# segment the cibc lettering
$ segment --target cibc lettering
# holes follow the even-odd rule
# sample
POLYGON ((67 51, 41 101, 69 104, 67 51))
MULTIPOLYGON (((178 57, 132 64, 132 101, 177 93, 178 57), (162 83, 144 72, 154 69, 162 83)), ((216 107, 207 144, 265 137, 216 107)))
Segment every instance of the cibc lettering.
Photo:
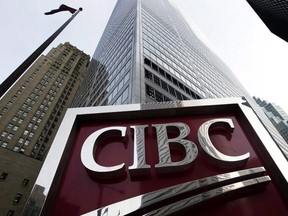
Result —
MULTIPOLYGON (((157 137, 157 141, 159 161, 155 166, 156 171, 160 173, 183 171, 189 169, 192 165, 198 154, 198 149, 195 143, 190 140, 186 139, 190 132, 189 126, 180 122, 175 123, 157 124, 151 124, 155 129, 157 137), (173 147, 184 149, 185 153, 185 157, 181 161, 173 162, 171 158, 170 148, 173 147), (167 131, 172 128, 178 131, 179 137, 171 138, 169 140, 167 131)), ((121 175, 125 172, 125 168, 126 164, 124 163, 113 166, 102 166, 95 161, 94 154, 98 146, 106 136, 118 136, 125 139, 127 127, 108 127, 100 129, 91 134, 85 141, 81 150, 81 160, 84 166, 95 174, 98 178, 112 178, 121 175)), ((198 130, 198 139, 201 147, 209 159, 216 161, 216 165, 233 167, 245 164, 250 156, 250 152, 237 156, 232 156, 226 155, 217 150, 211 141, 208 133, 210 128, 219 126, 224 127, 232 133, 235 128, 231 119, 214 119, 206 122, 201 125, 198 130)), ((136 126, 130 126, 130 128, 134 133, 134 147, 133 164, 127 168, 131 176, 136 176, 146 174, 148 173, 151 167, 147 164, 145 154, 145 132, 149 125, 138 125, 136 126)), ((125 145, 124 140, 122 145, 125 145)))

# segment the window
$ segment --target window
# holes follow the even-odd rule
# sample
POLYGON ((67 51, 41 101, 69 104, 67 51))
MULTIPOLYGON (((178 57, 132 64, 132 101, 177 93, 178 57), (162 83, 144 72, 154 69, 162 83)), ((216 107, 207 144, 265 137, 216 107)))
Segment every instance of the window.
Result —
POLYGON ((165 91, 169 92, 168 86, 167 83, 161 80, 161 86, 165 91))
POLYGON ((163 101, 163 95, 159 92, 155 90, 155 97, 156 101, 161 102, 163 101))
POLYGON ((3 114, 4 113, 9 109, 5 107, 4 107, 2 110, 3 114))
POLYGON ((24 145, 28 146, 26 145, 29 145, 30 141, 28 140, 26 140, 24 144, 24 145))
POLYGON ((156 64, 152 63, 152 68, 156 71, 158 71, 158 68, 156 64))
POLYGON ((151 81, 153 76, 151 72, 145 69, 145 77, 149 79, 149 81, 150 79, 151 81))
POLYGON ((16 211, 11 210, 8 210, 8 211, 6 216, 13 216, 15 212, 16 211))
POLYGON ((154 83, 158 85, 159 87, 160 85, 160 79, 156 76, 154 76, 154 83))
POLYGON ((1 146, 4 148, 6 148, 8 144, 7 142, 3 142, 1 146))
POLYGON ((8 176, 8 173, 4 172, 1 172, 0 176, 0 180, 4 181, 4 179, 5 181, 8 176))
POLYGON ((151 64, 150 60, 146 58, 145 57, 144 62, 145 64, 150 66, 151 64))
POLYGON ((22 147, 19 152, 19 153, 23 154, 25 151, 24 147, 23 149, 22 147))
POLYGON ((30 132, 29 137, 33 137, 34 133, 30 132))
POLYGON ((3 131, 1 135, 3 137, 5 137, 8 133, 5 131, 3 131))
POLYGON ((10 133, 9 133, 7 137, 8 139, 12 139, 14 135, 10 133))
POLYGON ((146 94, 149 96, 154 98, 154 89, 151 87, 147 85, 146 86, 146 94))
POLYGON ((13 131, 17 131, 19 127, 18 126, 14 126, 13 129, 13 131))
POLYGON ((21 147, 15 146, 13 150, 13 151, 18 152, 20 148, 21 147))
POLYGON ((13 201, 13 204, 18 204, 20 201, 22 197, 22 194, 17 193, 13 201))
POLYGON ((27 187, 29 183, 29 179, 23 179, 22 184, 23 187, 27 187))
POLYGON ((169 93, 176 97, 176 94, 175 89, 170 86, 168 86, 169 88, 169 93))
POLYGON ((22 106, 23 109, 25 110, 27 108, 27 104, 24 103, 22 106))

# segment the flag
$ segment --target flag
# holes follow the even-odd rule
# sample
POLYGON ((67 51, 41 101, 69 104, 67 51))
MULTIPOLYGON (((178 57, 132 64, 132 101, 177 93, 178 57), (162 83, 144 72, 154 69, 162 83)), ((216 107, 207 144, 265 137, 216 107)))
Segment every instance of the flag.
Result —
POLYGON ((50 12, 43 13, 46 15, 52 15, 52 14, 64 11, 68 11, 73 14, 74 13, 78 10, 75 9, 70 7, 63 4, 61 5, 60 6, 58 9, 51 10, 50 12))

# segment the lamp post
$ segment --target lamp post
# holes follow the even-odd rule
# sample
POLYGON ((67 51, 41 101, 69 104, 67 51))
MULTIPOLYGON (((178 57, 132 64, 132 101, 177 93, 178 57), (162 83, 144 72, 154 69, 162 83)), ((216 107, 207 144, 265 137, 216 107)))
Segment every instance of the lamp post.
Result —
POLYGON ((0 88, 0 99, 5 93, 20 77, 41 54, 51 43, 65 28, 77 15, 77 14, 84 9, 80 8, 57 30, 45 41, 22 63, 12 74, 1 83, 0 88))

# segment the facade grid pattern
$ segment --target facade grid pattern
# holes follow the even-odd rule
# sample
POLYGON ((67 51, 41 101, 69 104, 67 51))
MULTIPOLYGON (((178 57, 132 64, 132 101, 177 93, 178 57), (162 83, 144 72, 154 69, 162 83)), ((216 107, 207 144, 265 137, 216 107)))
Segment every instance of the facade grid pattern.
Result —
POLYGON ((20 215, 40 169, 49 149, 66 110, 70 105, 78 88, 90 61, 90 57, 70 44, 60 44, 57 48, 53 48, 46 56, 42 55, 0 100, 0 155, 1 159, 0 168, 1 179, 0 192, 1 190, 0 199, 1 206, 0 211, 0 215, 5 215, 10 212, 16 215, 20 215))

